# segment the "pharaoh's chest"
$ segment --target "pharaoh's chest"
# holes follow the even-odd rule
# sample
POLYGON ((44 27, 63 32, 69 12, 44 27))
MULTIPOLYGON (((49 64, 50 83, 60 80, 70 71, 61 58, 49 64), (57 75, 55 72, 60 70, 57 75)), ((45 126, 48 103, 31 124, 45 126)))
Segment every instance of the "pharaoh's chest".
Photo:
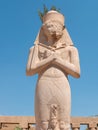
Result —
POLYGON ((38 56, 40 60, 44 59, 48 57, 52 54, 52 50, 48 48, 42 46, 38 46, 38 56))
POLYGON ((43 47, 44 46, 39 46, 38 49, 38 56, 40 60, 42 60, 48 57, 54 53, 57 53, 58 55, 61 59, 65 59, 69 61, 70 59, 70 50, 64 47, 55 49, 43 47))

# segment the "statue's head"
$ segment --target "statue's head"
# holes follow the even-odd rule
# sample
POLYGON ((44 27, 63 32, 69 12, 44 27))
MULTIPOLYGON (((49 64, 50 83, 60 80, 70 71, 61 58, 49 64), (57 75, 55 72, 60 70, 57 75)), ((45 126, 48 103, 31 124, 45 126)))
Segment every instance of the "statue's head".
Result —
POLYGON ((48 11, 43 17, 43 24, 38 34, 36 39, 35 44, 41 43, 46 44, 48 43, 50 39, 53 39, 55 43, 56 42, 57 42, 61 44, 61 46, 66 46, 73 45, 72 41, 67 31, 67 30, 64 25, 64 16, 60 13, 56 11, 52 10, 50 11, 48 11))
POLYGON ((52 37, 58 39, 63 35, 64 23, 64 16, 58 12, 56 11, 52 11, 54 10, 50 11, 45 15, 44 14, 43 21, 43 28, 44 32, 47 37, 52 37))
POLYGON ((60 121, 59 126, 60 126, 60 130, 65 130, 65 122, 64 121, 60 121))
POLYGON ((53 118, 50 120, 50 124, 51 128, 55 128, 56 127, 58 123, 57 118, 53 118))

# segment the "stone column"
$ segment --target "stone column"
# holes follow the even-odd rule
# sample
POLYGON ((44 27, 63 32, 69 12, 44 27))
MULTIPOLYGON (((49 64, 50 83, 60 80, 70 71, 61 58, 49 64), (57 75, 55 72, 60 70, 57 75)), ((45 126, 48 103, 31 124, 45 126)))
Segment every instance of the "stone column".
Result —
POLYGON ((72 130, 79 130, 80 128, 80 124, 78 123, 72 123, 72 130))
POLYGON ((2 123, 0 123, 0 130, 2 127, 2 123))
POLYGON ((95 123, 90 123, 88 126, 90 130, 97 130, 97 124, 95 123))
POLYGON ((31 125, 29 125, 29 130, 35 130, 35 126, 31 125))
POLYGON ((28 122, 21 122, 19 125, 21 126, 19 127, 23 129, 21 130, 27 130, 28 128, 28 122))

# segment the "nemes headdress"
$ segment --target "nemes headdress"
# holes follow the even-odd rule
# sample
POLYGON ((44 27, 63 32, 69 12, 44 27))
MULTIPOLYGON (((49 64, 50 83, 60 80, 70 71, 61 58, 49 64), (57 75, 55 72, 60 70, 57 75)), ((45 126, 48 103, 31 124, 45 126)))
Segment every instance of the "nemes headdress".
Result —
MULTIPOLYGON (((65 23, 64 16, 60 13, 56 11, 52 10, 50 11, 48 11, 43 17, 43 24, 44 24, 49 21, 55 21, 60 23, 60 25, 61 23, 63 27, 64 25, 64 21, 65 23)), ((73 43, 70 37, 69 33, 68 33, 66 28, 64 28, 63 33, 63 35, 60 40, 61 43, 67 46, 73 45, 73 43)), ((39 32, 35 41, 35 44, 41 43, 45 44, 43 43, 47 43, 47 39, 45 35, 44 34, 42 26, 39 32)))

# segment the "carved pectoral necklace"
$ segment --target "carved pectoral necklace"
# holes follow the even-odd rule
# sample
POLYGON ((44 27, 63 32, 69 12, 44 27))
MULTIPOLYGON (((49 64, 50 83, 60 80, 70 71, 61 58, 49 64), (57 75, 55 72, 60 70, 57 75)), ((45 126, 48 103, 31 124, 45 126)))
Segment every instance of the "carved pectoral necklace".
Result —
POLYGON ((57 50, 58 50, 66 47, 62 46, 57 48, 53 46, 50 46, 40 43, 38 45, 39 50, 38 48, 39 51, 38 56, 40 60, 42 60, 50 56, 51 54, 57 50))

